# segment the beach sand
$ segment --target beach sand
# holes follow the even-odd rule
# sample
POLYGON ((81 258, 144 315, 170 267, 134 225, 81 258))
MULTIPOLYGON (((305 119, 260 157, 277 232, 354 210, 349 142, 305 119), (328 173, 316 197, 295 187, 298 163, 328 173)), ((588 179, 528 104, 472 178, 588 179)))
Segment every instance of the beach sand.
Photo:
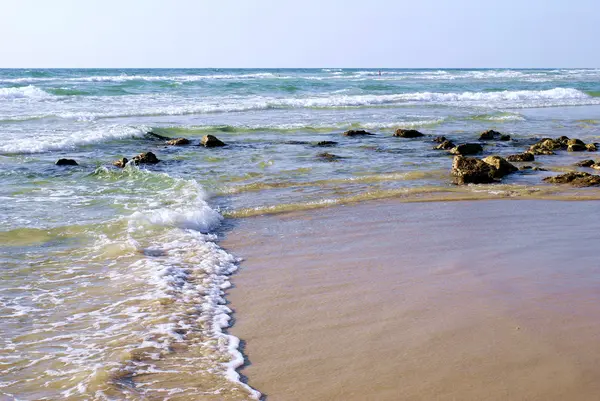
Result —
POLYGON ((264 393, 269 401, 294 400, 457 400, 544 400, 600 400, 600 260, 597 252, 600 223, 597 202, 504 201, 412 203, 385 201, 338 207, 308 212, 236 220, 222 245, 244 259, 227 296, 236 315, 231 333, 243 339, 249 364, 242 372, 251 386, 264 393))

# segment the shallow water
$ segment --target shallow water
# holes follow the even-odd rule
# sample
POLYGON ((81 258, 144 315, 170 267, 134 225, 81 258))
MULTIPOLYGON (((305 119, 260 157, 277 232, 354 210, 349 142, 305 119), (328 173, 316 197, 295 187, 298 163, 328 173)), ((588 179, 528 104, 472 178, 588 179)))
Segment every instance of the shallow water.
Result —
POLYGON ((555 156, 539 156, 534 163, 550 170, 516 173, 498 185, 455 187, 449 183, 450 156, 434 149, 430 135, 445 135, 457 142, 476 141, 478 132, 492 128, 512 135, 512 142, 487 142, 484 153, 506 155, 523 151, 535 138, 566 136, 600 142, 600 70, 398 70, 302 69, 294 70, 0 70, 0 373, 0 395, 14 399, 232 399, 258 396, 238 380, 234 369, 242 362, 235 339, 222 331, 230 323, 224 297, 229 275, 237 268, 238 260, 217 245, 223 218, 327 207, 336 204, 391 197, 409 201, 519 197, 582 199, 600 199, 597 189, 567 190, 542 183, 542 178, 571 168, 572 163, 594 154, 561 152, 555 156), (151 150, 163 161, 153 166, 114 168, 111 161, 151 150), (151 131, 164 136, 189 138, 193 145, 173 148, 144 134, 151 131), (420 129, 430 137, 408 140, 390 136, 399 127, 420 129), (212 150, 196 146, 205 134, 215 134, 229 146, 212 150), (347 129, 367 129, 377 135, 366 138, 346 138, 340 134, 347 129), (76 158, 79 167, 57 167, 53 163, 61 157, 76 158), (343 158, 330 163, 316 157, 325 150, 343 158), (325 139, 339 144, 323 149, 314 144, 325 139))

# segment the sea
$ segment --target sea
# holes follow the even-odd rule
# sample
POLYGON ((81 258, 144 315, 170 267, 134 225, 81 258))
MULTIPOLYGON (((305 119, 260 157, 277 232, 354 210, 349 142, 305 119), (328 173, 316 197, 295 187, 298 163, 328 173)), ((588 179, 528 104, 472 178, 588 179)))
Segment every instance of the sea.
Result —
POLYGON ((242 340, 227 333, 236 318, 226 296, 244 256, 219 246, 220 240, 236 228, 236 221, 258 215, 331 207, 384 198, 415 202, 441 202, 464 199, 600 199, 598 189, 571 189, 542 182, 543 178, 570 170, 594 171, 572 166, 576 161, 597 157, 596 153, 559 151, 556 155, 536 156, 531 169, 519 171, 494 184, 457 186, 451 183, 452 155, 434 148, 433 137, 444 136, 457 143, 478 142, 479 133, 490 128, 511 136, 511 141, 485 141, 484 155, 520 154, 539 138, 565 136, 600 143, 600 69, 362 69, 324 68, 314 69, 0 69, 0 400, 260 400, 260 390, 249 387, 238 369, 246 363, 242 340), (160 163, 114 167, 113 160, 153 151, 160 163), (410 140, 392 136, 397 128, 416 129, 426 136, 410 140), (199 146, 203 136, 212 134, 228 145, 216 148, 199 146), (190 139, 189 146, 168 146, 161 137, 190 139), (375 135, 356 137, 343 136, 346 130, 365 130, 375 135), (76 159, 77 166, 54 165, 60 158, 76 159))

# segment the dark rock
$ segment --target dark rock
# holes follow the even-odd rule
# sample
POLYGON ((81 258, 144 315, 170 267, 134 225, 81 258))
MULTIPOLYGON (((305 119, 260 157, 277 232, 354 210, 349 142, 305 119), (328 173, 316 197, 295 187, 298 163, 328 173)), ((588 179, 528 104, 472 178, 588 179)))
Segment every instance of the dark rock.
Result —
POLYGON ((455 147, 450 150, 450 153, 457 155, 471 155, 480 153, 484 150, 480 144, 472 143, 467 143, 465 144, 461 144, 455 147))
POLYGON ((55 165, 60 166, 78 166, 78 164, 75 160, 71 159, 64 159, 64 158, 56 161, 55 165))
POLYGON ((494 178, 501 178, 513 172, 518 171, 518 168, 510 163, 505 159, 499 156, 489 156, 482 159, 482 161, 488 164, 494 168, 493 174, 494 178))
POLYGON ((578 152, 585 151, 587 150, 586 146, 578 143, 573 143, 575 144, 569 144, 567 150, 570 152, 578 152))
POLYGON ((323 160, 328 161, 336 161, 342 158, 342 157, 326 152, 321 153, 317 154, 317 157, 323 160))
POLYGON ((128 159, 126 158, 122 158, 113 162, 113 165, 120 168, 124 168, 128 162, 128 159))
POLYGON ((534 168, 530 165, 523 165, 525 166, 521 166, 520 169, 521 170, 531 170, 534 168))
POLYGON ((493 130, 489 130, 482 132, 480 135, 479 140, 496 140, 507 141, 511 139, 510 135, 505 134, 501 134, 500 132, 493 130))
POLYGON ((226 145, 226 144, 214 136, 212 135, 205 135, 201 140, 200 144, 206 147, 221 147, 226 145))
POLYGON ((168 145, 177 146, 187 145, 191 143, 190 142, 188 139, 184 138, 175 138, 173 139, 169 140, 165 143, 168 145))
POLYGON ((472 183, 476 184, 481 183, 490 183, 494 182, 495 169, 489 164, 480 159, 458 155, 454 157, 451 174, 452 174, 454 182, 459 185, 472 183))
POLYGON ((534 161, 535 159, 534 154, 530 152, 525 152, 521 154, 511 155, 507 156, 507 161, 512 162, 527 162, 534 161))
POLYGON ((438 136, 434 138, 433 137, 433 142, 438 143, 442 143, 449 140, 444 136, 438 136))
POLYGON ((557 176, 544 178, 543 181, 552 183, 561 184, 569 184, 573 186, 579 187, 600 186, 600 176, 591 174, 584 172, 568 172, 570 173, 562 174, 557 176))
POLYGON ((598 150, 598 144, 594 143, 589 143, 591 144, 587 144, 586 147, 587 151, 594 152, 598 150))
POLYGON ((416 130, 410 129, 404 129, 400 128, 398 129, 397 129, 393 136, 395 137, 410 138, 415 138, 424 136, 425 135, 416 130))
POLYGON ((334 146, 338 144, 338 142, 332 141, 320 141, 316 143, 315 146, 322 147, 329 147, 334 146))
POLYGON ((452 142, 448 140, 446 140, 441 143, 433 148, 435 150, 449 150, 455 147, 456 145, 452 142))
POLYGON ((568 145, 567 146, 568 137, 562 137, 557 139, 548 138, 544 138, 536 143, 530 146, 528 151, 536 155, 550 155, 554 154, 554 150, 566 149, 568 145))
POLYGON ((585 143, 582 141, 578 139, 569 139, 567 142, 567 146, 572 145, 580 145, 585 146, 585 143))
POLYGON ((548 171, 547 169, 540 167, 536 167, 538 166, 532 168, 534 169, 532 170, 537 171, 548 171))
POLYGON ((590 167, 595 164, 595 161, 591 159, 586 159, 588 160, 585 160, 575 163, 575 166, 584 167, 590 167))
POLYGON ((160 161, 153 152, 147 152, 146 153, 142 153, 132 158, 133 161, 136 165, 141 164, 155 164, 159 162, 161 162, 160 161))
POLYGON ((153 132, 147 132, 145 135, 145 137, 149 139, 156 140, 167 141, 171 139, 170 137, 165 136, 157 134, 153 132))
POLYGON ((288 140, 289 141, 285 141, 284 144, 291 145, 310 145, 310 142, 306 141, 288 140))
POLYGON ((345 132, 342 135, 351 137, 358 136, 368 136, 375 135, 371 133, 364 130, 349 130, 345 132))

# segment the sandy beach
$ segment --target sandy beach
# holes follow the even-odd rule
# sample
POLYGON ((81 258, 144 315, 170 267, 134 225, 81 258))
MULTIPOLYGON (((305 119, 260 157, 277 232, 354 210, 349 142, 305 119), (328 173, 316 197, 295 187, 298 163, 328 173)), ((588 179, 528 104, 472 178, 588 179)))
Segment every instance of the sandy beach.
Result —
POLYGON ((230 332, 243 340, 249 365, 241 371, 251 385, 271 400, 593 400, 600 394, 600 282, 598 278, 597 231, 600 221, 596 202, 525 201, 444 202, 404 204, 391 200, 314 211, 237 220, 221 245, 244 259, 227 297, 235 313, 235 323, 230 332))

